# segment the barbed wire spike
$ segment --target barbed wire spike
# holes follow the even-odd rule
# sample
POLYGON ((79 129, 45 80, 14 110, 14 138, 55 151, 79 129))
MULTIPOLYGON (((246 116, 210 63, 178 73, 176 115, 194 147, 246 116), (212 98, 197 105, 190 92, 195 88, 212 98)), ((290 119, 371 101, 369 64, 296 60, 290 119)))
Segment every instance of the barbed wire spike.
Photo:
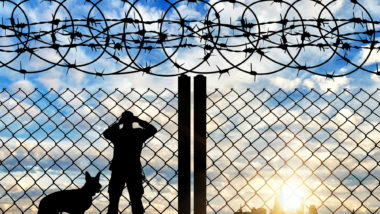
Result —
POLYGON ((25 81, 26 78, 26 74, 28 73, 27 70, 23 69, 22 66, 22 61, 20 61, 20 67, 19 71, 22 75, 23 73, 24 79, 25 81))
MULTIPOLYGON (((363 28, 364 27, 363 24, 363 19, 355 17, 355 13, 353 11, 353 18, 349 19, 349 21, 354 23, 354 29, 356 26, 356 24, 360 24, 363 28)), ((362 16, 363 18, 363 13, 362 16)))
POLYGON ((210 67, 210 65, 208 61, 211 56, 215 56, 210 53, 208 53, 203 57, 203 61, 205 61, 210 67))
MULTIPOLYGON (((304 66, 299 65, 299 66, 297 67, 298 71, 299 74, 299 71, 304 70, 306 70, 307 69, 306 62, 305 62, 304 66)), ((296 75, 298 76, 298 74, 296 75)))
POLYGON ((326 71, 326 79, 332 79, 334 82, 334 76, 336 71, 335 70, 331 73, 333 74, 328 74, 326 71))
POLYGON ((177 59, 175 59, 173 65, 174 68, 175 66, 178 70, 178 72, 179 74, 181 67, 186 63, 178 64, 177 59))
POLYGON ((67 72, 66 72, 68 75, 68 71, 71 69, 76 69, 77 68, 76 63, 76 59, 74 63, 74 64, 67 63, 67 72))
POLYGON ((105 69, 102 70, 102 72, 98 72, 96 69, 95 67, 95 75, 96 73, 95 78, 98 76, 102 78, 104 81, 104 75, 105 69))
POLYGON ((161 12, 161 16, 159 17, 162 17, 158 19, 157 22, 158 27, 160 27, 160 25, 162 25, 164 21, 164 16, 165 16, 164 12, 161 12))
POLYGON ((260 49, 256 49, 256 51, 260 56, 260 61, 262 61, 262 58, 265 54, 265 52, 260 49))
POLYGON ((218 67, 219 73, 219 78, 217 79, 220 79, 223 74, 227 73, 228 75, 229 76, 230 76, 229 69, 220 69, 219 66, 216 65, 217 69, 218 67))
POLYGON ((146 72, 146 74, 150 74, 151 72, 152 67, 151 67, 149 62, 149 66, 147 62, 145 66, 139 65, 138 64, 138 68, 142 71, 142 75, 144 75, 146 72))
POLYGON ((251 62, 250 65, 250 70, 249 74, 253 75, 254 77, 254 82, 256 82, 257 72, 253 70, 253 66, 251 62))

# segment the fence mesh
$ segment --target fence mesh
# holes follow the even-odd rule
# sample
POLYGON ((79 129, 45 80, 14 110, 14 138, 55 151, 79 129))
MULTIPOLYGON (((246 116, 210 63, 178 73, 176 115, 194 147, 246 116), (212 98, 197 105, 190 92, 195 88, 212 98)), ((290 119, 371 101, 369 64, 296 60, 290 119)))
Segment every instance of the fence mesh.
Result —
POLYGON ((280 90, 276 91, 263 90, 256 92, 251 90, 241 91, 234 90, 224 91, 217 89, 208 93, 207 126, 208 137, 207 144, 207 187, 208 213, 232 213, 241 208, 244 212, 255 208, 262 207, 275 213, 275 206, 282 205, 283 209, 297 209, 291 206, 299 206, 300 213, 306 212, 309 206, 315 205, 319 213, 349 213, 353 210, 357 213, 380 213, 380 123, 380 90, 344 90, 337 92, 330 90, 323 93, 312 90, 307 92, 299 90, 289 91, 280 90))
MULTIPOLYGON (((370 91, 362 90, 344 90, 338 93, 330 90, 324 92, 295 90, 290 92, 282 90, 274 91, 263 90, 255 92, 249 89, 245 91, 231 90, 227 91, 217 90, 208 93, 207 122, 208 139, 207 144, 208 166, 207 173, 208 213, 232 213, 242 207, 244 211, 259 207, 273 209, 277 202, 284 203, 281 195, 287 186, 293 194, 288 200, 296 200, 299 194, 303 209, 315 204, 319 213, 346 213, 354 210, 358 213, 380 213, 380 150, 379 146, 380 132, 380 89, 370 91)), ((94 175, 101 170, 102 191, 94 199, 93 205, 88 213, 104 213, 108 205, 109 161, 112 157, 113 147, 100 135, 125 110, 130 110, 143 119, 153 124, 159 131, 146 145, 143 151, 144 170, 152 189, 145 185, 144 204, 148 213, 177 213, 177 170, 177 140, 177 94, 167 89, 158 92, 152 90, 140 91, 133 89, 126 91, 117 90, 109 92, 100 89, 92 92, 84 89, 77 91, 70 90, 58 91, 53 90, 13 91, 3 89, 0 93, 0 193, 0 208, 3 213, 36 213, 39 202, 45 195, 58 190, 78 188, 83 185, 85 170, 94 175)), ((124 192, 120 208, 122 212, 130 213, 128 193, 124 192)))
MULTIPOLYGON (((157 92, 152 90, 140 91, 133 89, 126 91, 117 90, 110 92, 101 90, 90 92, 86 89, 75 91, 69 89, 59 92, 54 90, 44 91, 36 89, 28 92, 22 90, 14 91, 3 89, 0 93, 0 157, 1 161, 0 170, 0 205, 1 213, 36 213, 39 202, 45 195, 59 190, 80 188, 84 183, 84 172, 87 171, 94 176, 97 172, 102 171, 101 181, 102 187, 101 193, 95 196, 92 207, 86 213, 105 213, 108 205, 108 184, 110 177, 109 162, 112 158, 113 150, 112 145, 101 136, 102 132, 118 118, 124 110, 129 110, 142 119, 148 121, 158 129, 158 133, 146 143, 142 153, 142 162, 144 166, 144 171, 151 188, 145 183, 145 192, 143 200, 147 213, 177 213, 177 122, 177 94, 167 89, 157 92)), ((129 196, 125 189, 119 207, 120 211, 130 213, 129 196)))

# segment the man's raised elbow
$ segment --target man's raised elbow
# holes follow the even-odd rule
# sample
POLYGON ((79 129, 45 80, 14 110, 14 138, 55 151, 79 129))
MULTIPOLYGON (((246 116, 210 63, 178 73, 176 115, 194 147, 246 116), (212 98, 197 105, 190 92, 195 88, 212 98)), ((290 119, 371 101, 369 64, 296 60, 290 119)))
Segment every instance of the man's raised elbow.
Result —
POLYGON ((158 130, 154 127, 152 127, 152 136, 158 132, 158 130))

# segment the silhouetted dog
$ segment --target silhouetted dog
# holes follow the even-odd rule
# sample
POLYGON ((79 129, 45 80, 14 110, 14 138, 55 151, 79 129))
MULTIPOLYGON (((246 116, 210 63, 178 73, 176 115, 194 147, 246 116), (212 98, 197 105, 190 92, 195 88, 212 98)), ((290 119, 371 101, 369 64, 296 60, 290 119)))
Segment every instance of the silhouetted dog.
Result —
POLYGON ((86 177, 86 183, 81 189, 67 190, 52 193, 41 200, 39 207, 38 214, 58 214, 62 212, 67 212, 71 214, 84 214, 87 209, 91 206, 92 202, 92 197, 96 193, 100 192, 101 186, 99 182, 100 172, 95 177, 91 177, 87 171, 85 175, 86 177))

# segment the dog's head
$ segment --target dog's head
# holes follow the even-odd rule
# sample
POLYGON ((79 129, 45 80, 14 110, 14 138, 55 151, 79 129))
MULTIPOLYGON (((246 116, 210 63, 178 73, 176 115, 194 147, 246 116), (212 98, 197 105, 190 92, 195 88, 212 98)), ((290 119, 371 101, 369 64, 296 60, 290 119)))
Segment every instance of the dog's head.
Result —
POLYGON ((96 194, 94 193, 99 193, 102 186, 101 185, 99 181, 100 177, 100 171, 95 177, 91 177, 91 176, 86 170, 85 176, 86 180, 86 184, 84 185, 88 188, 87 189, 92 196, 96 194))

